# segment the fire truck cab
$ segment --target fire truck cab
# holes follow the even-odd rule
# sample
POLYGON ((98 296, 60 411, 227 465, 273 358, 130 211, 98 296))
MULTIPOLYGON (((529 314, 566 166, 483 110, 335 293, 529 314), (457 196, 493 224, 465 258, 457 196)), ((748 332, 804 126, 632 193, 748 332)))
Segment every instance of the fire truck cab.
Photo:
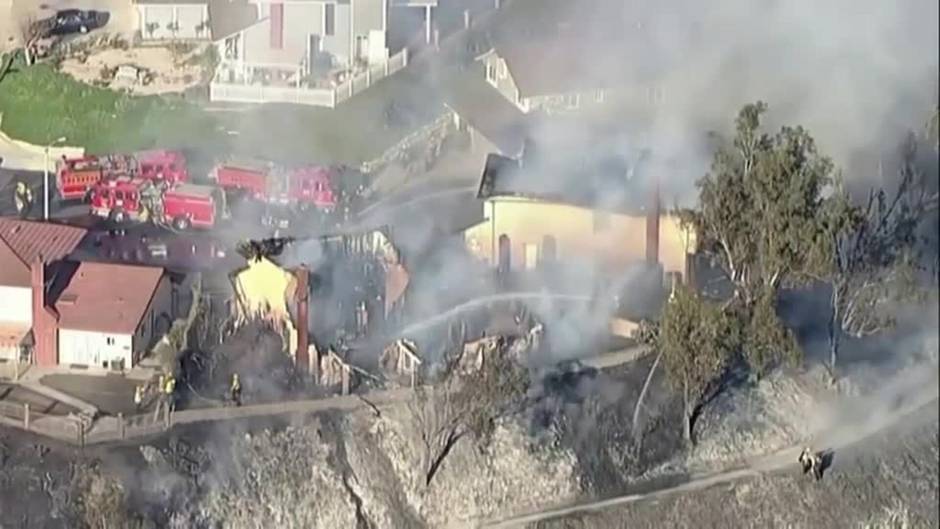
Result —
POLYGON ((84 199, 89 191, 102 177, 102 169, 100 161, 97 156, 89 156, 78 158, 68 158, 64 156, 57 162, 56 175, 56 187, 62 200, 69 200, 84 199))
POLYGON ((100 181, 123 177, 140 178, 162 184, 170 185, 187 181, 189 177, 184 156, 180 152, 164 150, 150 150, 128 155, 121 154, 98 156, 89 156, 71 159, 64 157, 58 162, 56 173, 56 182, 60 197, 64 200, 88 199, 90 190, 100 181))
POLYGON ((113 179, 99 182, 91 192, 91 210, 94 215, 119 223, 129 220, 140 221, 147 221, 153 212, 152 207, 153 198, 159 195, 159 192, 151 181, 124 176, 113 179))
POLYGON ((333 169, 322 166, 306 166, 290 169, 277 166, 270 162, 255 160, 240 160, 227 162, 216 166, 209 175, 220 187, 231 193, 241 194, 266 203, 286 205, 311 206, 322 209, 332 208, 336 203, 332 187, 333 169))
POLYGON ((220 190, 211 186, 203 186, 186 183, 168 187, 155 185, 154 181, 141 178, 119 177, 115 179, 103 181, 96 185, 91 194, 91 210, 94 215, 108 219, 116 223, 121 223, 129 220, 143 222, 150 221, 160 224, 170 225, 179 230, 185 230, 192 227, 201 228, 212 228, 220 218, 227 216, 224 197, 220 190))

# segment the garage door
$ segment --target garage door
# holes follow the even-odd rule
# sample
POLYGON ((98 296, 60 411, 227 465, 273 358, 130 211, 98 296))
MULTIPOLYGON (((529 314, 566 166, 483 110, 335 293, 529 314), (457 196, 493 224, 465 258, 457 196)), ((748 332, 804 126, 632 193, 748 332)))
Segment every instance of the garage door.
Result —
POLYGON ((94 333, 78 333, 61 330, 59 338, 60 346, 60 364, 67 365, 80 365, 94 367, 100 367, 99 341, 94 333))

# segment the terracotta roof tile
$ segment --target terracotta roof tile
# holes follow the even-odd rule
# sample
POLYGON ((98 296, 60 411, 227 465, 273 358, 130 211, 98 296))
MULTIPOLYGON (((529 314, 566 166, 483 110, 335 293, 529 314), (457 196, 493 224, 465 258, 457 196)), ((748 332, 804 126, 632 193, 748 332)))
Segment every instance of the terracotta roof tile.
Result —
POLYGON ((55 302, 55 307, 60 316, 59 326, 63 329, 129 334, 135 333, 165 272, 162 268, 91 262, 82 262, 78 266, 67 285, 55 302))

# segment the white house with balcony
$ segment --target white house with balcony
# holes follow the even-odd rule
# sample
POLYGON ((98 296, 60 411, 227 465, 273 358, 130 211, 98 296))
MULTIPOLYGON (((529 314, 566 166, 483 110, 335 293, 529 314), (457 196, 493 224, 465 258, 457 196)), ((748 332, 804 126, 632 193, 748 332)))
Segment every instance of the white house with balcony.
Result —
POLYGON ((387 46, 389 10, 392 6, 390 0, 233 0, 222 3, 213 11, 214 0, 210 0, 210 22, 215 27, 217 14, 221 17, 236 5, 244 12, 254 10, 252 18, 240 17, 239 24, 232 24, 225 30, 213 30, 213 38, 222 61, 210 86, 210 100, 252 103, 280 102, 325 106, 333 106, 406 65, 407 51, 391 55, 387 46))

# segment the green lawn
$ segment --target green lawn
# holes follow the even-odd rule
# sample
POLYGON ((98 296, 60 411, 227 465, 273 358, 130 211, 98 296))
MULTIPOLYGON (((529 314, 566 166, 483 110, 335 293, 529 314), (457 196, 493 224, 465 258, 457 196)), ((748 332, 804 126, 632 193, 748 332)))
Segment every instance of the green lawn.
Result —
POLYGON ((2 128, 11 137, 38 144, 44 144, 64 135, 68 144, 83 146, 90 152, 104 152, 123 151, 160 146, 175 147, 189 145, 207 149, 224 149, 224 135, 219 131, 216 119, 183 100, 157 97, 135 97, 79 83, 43 64, 14 70, 0 83, 0 111, 3 115, 2 128))
POLYGON ((232 153, 265 157, 286 162, 357 163, 374 158, 414 129, 436 117, 442 109, 440 98, 432 86, 407 69, 383 80, 334 109, 288 105, 264 105, 237 112, 208 112, 198 105, 178 97, 148 97, 130 96, 80 83, 44 64, 12 70, 0 83, 0 111, 3 115, 1 128, 11 137, 42 145, 64 135, 69 145, 83 146, 91 153, 117 152, 156 147, 185 148, 196 154, 196 158, 210 160, 232 153), (399 119, 387 124, 386 111, 389 100, 395 100, 399 119))

